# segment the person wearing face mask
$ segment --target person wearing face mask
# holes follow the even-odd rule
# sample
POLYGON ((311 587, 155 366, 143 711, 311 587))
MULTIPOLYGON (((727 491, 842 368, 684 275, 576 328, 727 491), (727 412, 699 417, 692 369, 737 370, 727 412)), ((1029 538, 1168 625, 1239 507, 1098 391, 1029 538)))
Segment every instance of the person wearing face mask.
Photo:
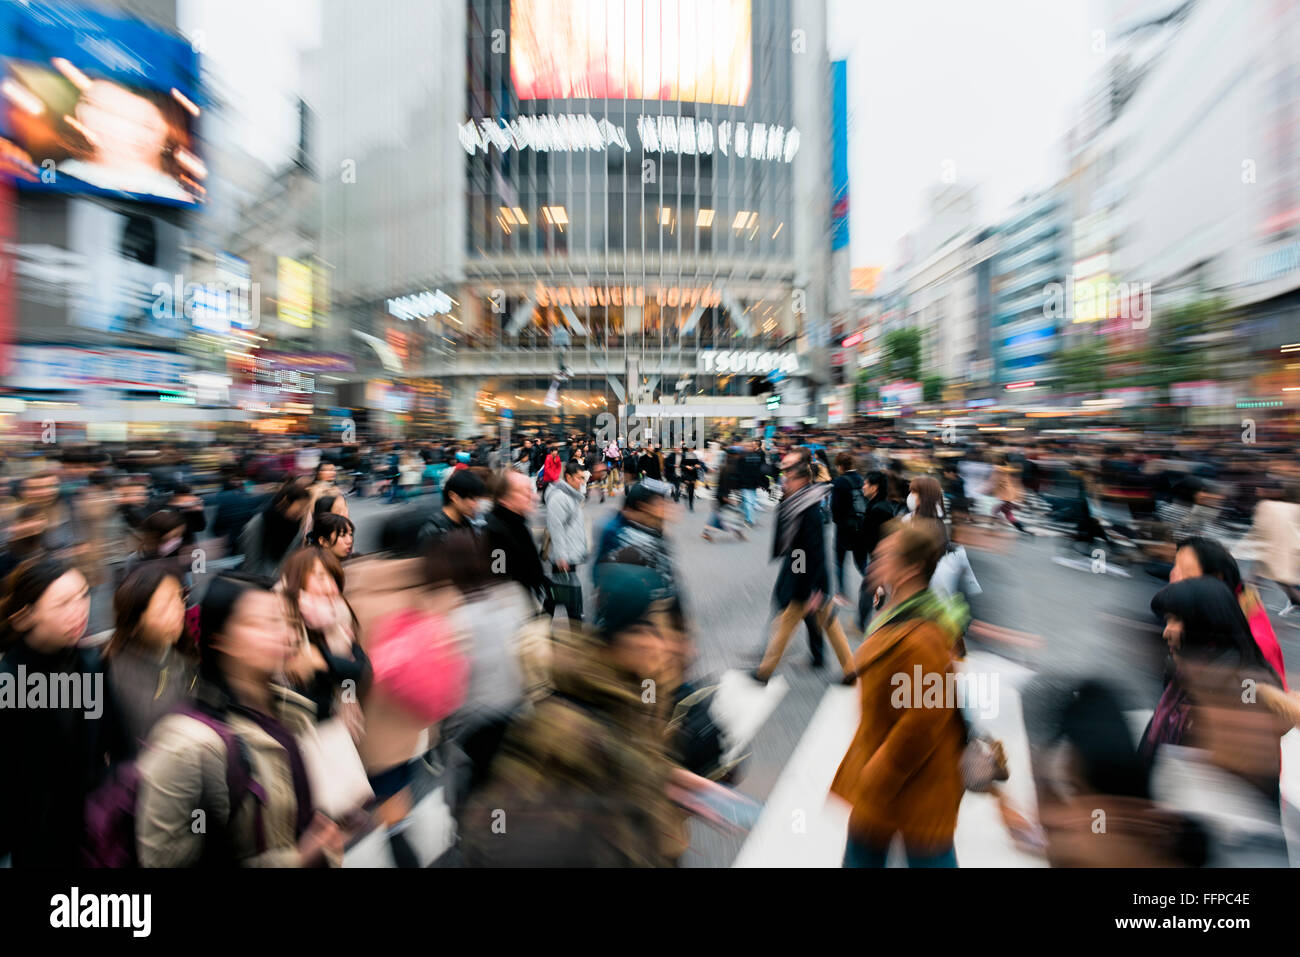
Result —
POLYGON ((0 791, 0 861, 9 856, 14 867, 72 868, 79 864, 86 796, 102 782, 110 762, 130 758, 133 748, 96 650, 78 647, 89 619, 90 595, 85 576, 63 561, 39 556, 19 566, 6 581, 6 598, 0 606, 0 735, 0 765, 5 779, 0 791))
POLYGON ((189 485, 182 484, 175 487, 162 507, 175 511, 182 515, 185 521, 185 530, 182 542, 182 546, 191 546, 195 544, 199 535, 207 529, 207 522, 203 501, 193 491, 189 485))
POLYGON ((104 653, 110 681, 132 740, 143 742, 154 724, 166 714, 190 700, 197 674, 197 661, 194 648, 185 628, 184 586, 174 572, 155 562, 140 566, 129 575, 114 595, 115 628, 104 653))
POLYGON ((306 766, 294 735, 308 731, 314 715, 310 701, 275 683, 292 655, 296 643, 283 598, 269 590, 264 580, 242 575, 223 575, 214 579, 203 599, 200 615, 200 667, 193 710, 169 714, 154 727, 137 766, 139 775, 136 817, 136 851, 142 867, 190 867, 208 864, 265 867, 318 867, 342 853, 343 835, 338 826, 314 809, 306 766), (250 782, 239 794, 231 794, 229 746, 239 748, 250 782), (207 827, 199 831, 191 826, 195 808, 205 809, 207 827))
POLYGON ((351 692, 341 703, 355 705, 361 698, 370 677, 369 661, 358 640, 358 624, 355 615, 343 596, 344 573, 340 562, 328 551, 310 546, 297 550, 285 563, 279 589, 288 602, 292 623, 301 637, 297 652, 286 667, 286 673, 297 689, 314 703, 317 722, 324 721, 334 714, 340 691, 350 687, 351 692))

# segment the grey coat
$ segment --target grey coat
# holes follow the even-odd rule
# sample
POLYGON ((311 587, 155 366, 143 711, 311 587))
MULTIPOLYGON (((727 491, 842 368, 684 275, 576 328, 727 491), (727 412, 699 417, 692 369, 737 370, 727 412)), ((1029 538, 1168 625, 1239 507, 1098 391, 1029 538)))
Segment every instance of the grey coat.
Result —
POLYGON ((587 560, 590 550, 583 511, 583 501, 581 492, 573 488, 565 480, 550 483, 545 495, 547 528, 550 538, 548 561, 552 567, 551 580, 557 584, 576 585, 581 582, 575 570, 587 560), (554 570, 555 562, 566 561, 572 568, 567 573, 554 570))

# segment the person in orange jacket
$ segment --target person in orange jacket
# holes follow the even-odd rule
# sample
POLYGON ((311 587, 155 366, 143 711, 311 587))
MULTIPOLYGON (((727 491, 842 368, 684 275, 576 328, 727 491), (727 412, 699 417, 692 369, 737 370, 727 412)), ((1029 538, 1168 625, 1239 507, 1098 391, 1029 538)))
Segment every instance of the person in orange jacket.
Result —
POLYGON ((953 643, 963 624, 961 611, 929 590, 929 582, 943 551, 942 541, 929 522, 896 524, 878 546, 867 574, 888 592, 888 601, 873 621, 868 636, 854 656, 861 706, 860 724, 832 783, 831 792, 852 806, 844 867, 884 867, 894 835, 901 835, 910 867, 956 867, 954 835, 964 787, 960 764, 967 731, 953 694, 953 643), (924 693, 937 686, 941 694, 924 693))

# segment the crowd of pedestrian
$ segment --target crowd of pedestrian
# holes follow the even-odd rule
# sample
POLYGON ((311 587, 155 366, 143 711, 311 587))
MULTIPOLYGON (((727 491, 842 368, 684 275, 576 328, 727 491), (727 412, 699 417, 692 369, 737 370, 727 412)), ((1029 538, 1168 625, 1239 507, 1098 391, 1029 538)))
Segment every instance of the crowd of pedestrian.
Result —
POLYGON ((1261 588, 1276 585, 1286 597, 1285 619, 1300 602, 1300 470, 1280 451, 1245 452, 1208 440, 1121 446, 1078 440, 952 443, 857 427, 669 445, 587 434, 533 435, 506 449, 490 440, 109 450, 97 447, 6 457, 0 576, 0 850, 13 866, 281 866, 501 864, 674 865, 690 847, 690 823, 735 800, 736 763, 725 758, 726 724, 694 670, 698 642, 688 584, 673 544, 676 520, 708 499, 703 537, 719 548, 759 530, 770 513, 771 627, 750 678, 759 689, 773 680, 802 624, 813 668, 822 668, 827 639, 839 665, 834 681, 854 687, 862 716, 830 790, 850 808, 845 866, 884 866, 896 841, 911 866, 956 866, 955 825, 966 790, 997 791, 1008 772, 1004 754, 955 703, 899 708, 893 692, 898 674, 956 675, 981 628, 971 601, 981 592, 962 543, 1051 530, 1075 558, 1102 544, 1135 572, 1168 581, 1151 602, 1169 650, 1162 691, 1141 737, 1126 737, 1117 693, 1103 682, 1044 677, 1025 697, 1037 807, 1016 830, 1057 864, 1124 863, 1131 852, 1183 864, 1286 862, 1278 742, 1300 716, 1261 588), (1082 841, 1083 807, 1110 806, 1131 826, 1114 858, 1082 841), (396 502, 374 519, 356 518, 358 495, 396 502), (609 519, 593 527, 593 510, 613 498, 609 519), (374 551, 356 554, 364 521, 374 551))

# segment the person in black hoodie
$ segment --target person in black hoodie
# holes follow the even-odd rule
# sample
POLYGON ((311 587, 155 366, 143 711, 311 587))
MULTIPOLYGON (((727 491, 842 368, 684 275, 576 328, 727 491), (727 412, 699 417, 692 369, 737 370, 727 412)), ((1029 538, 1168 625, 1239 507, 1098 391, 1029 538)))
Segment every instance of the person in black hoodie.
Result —
POLYGON ((0 860, 9 855, 13 867, 71 868, 80 866, 86 796, 105 778, 110 762, 130 758, 134 749, 96 650, 77 647, 89 620, 90 587, 80 572, 60 560, 40 556, 19 566, 7 580, 6 597, 0 608, 0 771, 0 860))
MULTIPOLYGON (((828 600, 830 585, 820 504, 829 489, 826 485, 813 483, 811 463, 807 456, 794 452, 785 457, 781 463, 785 492, 777 512, 772 558, 783 560, 774 589, 774 602, 781 610, 773 625, 772 635, 760 664, 751 676, 761 683, 768 681, 782 658, 791 634, 805 616, 814 612, 818 614, 818 623, 828 634, 844 674, 843 684, 855 682, 852 657, 847 638, 834 613, 834 604, 828 600)), ((809 630, 814 660, 820 653, 820 637, 809 630)))
POLYGON ((536 493, 532 484, 522 475, 512 470, 495 474, 487 487, 494 499, 494 506, 487 516, 484 525, 492 573, 496 578, 513 580, 523 585, 550 613, 554 607, 550 587, 540 556, 528 525, 528 518, 536 506, 536 493))
POLYGON ((860 575, 864 573, 869 552, 863 545, 863 527, 866 517, 865 513, 859 511, 859 501, 865 502, 864 479, 858 470, 854 458, 848 452, 840 452, 836 459, 837 477, 832 481, 831 500, 831 517, 835 527, 835 537, 834 541, 837 595, 845 595, 844 559, 847 553, 852 552, 854 563, 860 575))

